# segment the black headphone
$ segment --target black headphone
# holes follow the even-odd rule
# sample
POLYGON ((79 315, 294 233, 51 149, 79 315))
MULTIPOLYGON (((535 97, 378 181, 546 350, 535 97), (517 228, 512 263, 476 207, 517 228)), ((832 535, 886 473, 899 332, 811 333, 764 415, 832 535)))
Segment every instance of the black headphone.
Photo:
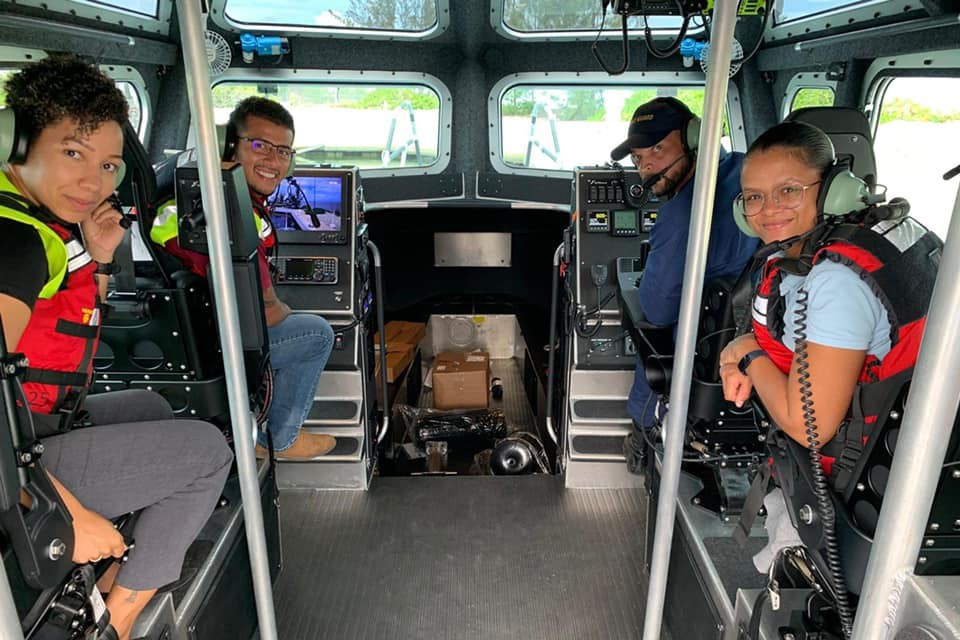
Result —
MULTIPOLYGON (((239 143, 239 134, 236 126, 231 119, 226 125, 216 125, 216 131, 219 145, 221 149, 221 160, 229 162, 236 160, 235 156, 238 143, 239 143)), ((295 167, 295 158, 292 157, 288 165, 285 177, 293 175, 295 167)))
MULTIPOLYGON (((830 149, 831 163, 821 175, 820 186, 816 204, 818 217, 829 216, 841 216, 865 209, 869 205, 871 194, 868 186, 863 180, 852 173, 847 162, 839 162, 836 155, 832 142, 819 128, 830 149)), ((742 199, 738 197, 733 204, 733 213, 736 224, 745 235, 752 237, 758 236, 748 224, 742 199)))
MULTIPOLYGON (((0 162, 6 162, 12 164, 22 164, 26 162, 29 149, 29 135, 18 124, 18 120, 15 109, 9 107, 0 109, 0 162)), ((121 161, 117 168, 114 186, 119 187, 123 180, 126 170, 125 162, 121 161)))
POLYGON ((221 148, 221 161, 233 161, 235 155, 238 142, 238 133, 237 128, 231 119, 226 125, 216 125, 217 138, 221 148))

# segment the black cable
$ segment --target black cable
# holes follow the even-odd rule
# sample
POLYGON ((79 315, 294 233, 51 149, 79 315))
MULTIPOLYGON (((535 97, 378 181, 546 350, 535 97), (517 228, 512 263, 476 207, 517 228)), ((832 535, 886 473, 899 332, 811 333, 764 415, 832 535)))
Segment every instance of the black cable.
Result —
POLYGON ((795 350, 805 430, 813 480, 813 490, 816 497, 823 533, 827 565, 830 572, 829 579, 834 589, 835 602, 844 638, 850 638, 854 618, 849 599, 844 577, 835 527, 835 513, 826 475, 824 471, 811 388, 806 335, 808 304, 808 293, 802 286, 798 292, 795 312, 796 334, 796 346, 795 350))
POLYGON ((768 19, 771 12, 770 10, 765 10, 761 27, 755 44, 748 55, 744 56, 739 59, 730 60, 732 64, 744 64, 754 56, 758 51, 763 41, 763 37, 768 24, 768 19))
POLYGON ((686 14, 681 0, 675 0, 678 9, 679 15, 683 17, 683 21, 679 32, 674 42, 665 50, 658 50, 653 41, 652 34, 646 14, 641 14, 644 21, 644 36, 647 47, 651 54, 658 58, 664 59, 673 56, 679 49, 682 41, 686 35, 690 21, 694 14, 686 14))
POLYGON ((603 70, 610 75, 621 75, 629 68, 630 62, 630 56, 628 36, 627 16, 621 16, 622 26, 622 48, 623 66, 618 70, 613 70, 608 67, 600 55, 598 48, 600 35, 602 34, 606 15, 606 5, 604 5, 600 28, 596 37, 591 47, 591 51, 594 57, 603 70))

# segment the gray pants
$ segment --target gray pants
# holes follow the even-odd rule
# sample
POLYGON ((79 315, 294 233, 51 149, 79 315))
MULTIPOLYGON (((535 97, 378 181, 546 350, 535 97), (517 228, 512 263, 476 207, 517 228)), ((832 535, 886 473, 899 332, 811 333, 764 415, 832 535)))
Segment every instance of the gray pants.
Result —
POLYGON ((232 460, 232 454, 219 430, 206 422, 174 419, 170 405, 160 395, 144 390, 127 390, 89 396, 83 405, 95 426, 45 438, 43 460, 47 469, 88 508, 109 519, 143 509, 133 531, 136 545, 118 576, 117 583, 131 590, 144 590, 158 588, 177 579, 187 550, 212 512, 221 494, 232 460))

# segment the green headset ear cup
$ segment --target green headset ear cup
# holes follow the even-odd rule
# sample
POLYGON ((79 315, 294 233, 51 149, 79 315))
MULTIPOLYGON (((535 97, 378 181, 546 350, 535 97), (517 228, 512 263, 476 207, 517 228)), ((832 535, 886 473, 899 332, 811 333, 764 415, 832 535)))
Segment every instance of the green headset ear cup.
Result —
POLYGON ((855 175, 842 163, 831 168, 822 179, 817 204, 817 211, 826 216, 838 216, 865 209, 867 205, 867 199, 870 194, 869 189, 864 181, 855 175))
POLYGON ((689 152, 696 152, 698 148, 702 121, 699 117, 693 116, 688 122, 685 128, 681 130, 682 143, 684 148, 689 152))
POLYGON ((118 165, 117 170, 115 176, 115 188, 117 188, 121 185, 126 174, 126 166, 125 162, 121 160, 118 165))
POLYGON ((26 135, 17 125, 16 112, 11 108, 2 108, 0 112, 0 162, 8 162, 12 164, 23 164, 26 160, 28 149, 28 140, 26 135))
POLYGON ((758 234, 750 227, 745 215, 745 211, 742 201, 737 197, 733 202, 732 209, 734 220, 739 229, 748 237, 758 237, 758 234))

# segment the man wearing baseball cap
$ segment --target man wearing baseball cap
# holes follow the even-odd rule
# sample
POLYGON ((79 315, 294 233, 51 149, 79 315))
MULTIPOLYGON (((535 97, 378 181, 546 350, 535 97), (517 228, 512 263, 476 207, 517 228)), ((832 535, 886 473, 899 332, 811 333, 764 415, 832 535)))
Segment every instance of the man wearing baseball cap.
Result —
MULTIPOLYGON (((611 159, 619 161, 628 155, 639 173, 645 190, 662 201, 658 209, 657 220, 649 235, 649 252, 637 293, 646 322, 658 326, 677 327, 691 211, 700 121, 684 103, 673 97, 658 97, 638 107, 631 118, 627 139, 611 151, 611 159)), ((736 226, 732 213, 732 202, 740 190, 739 180, 743 154, 721 151, 718 172, 705 278, 706 282, 725 276, 737 276, 744 269, 757 246, 756 239, 745 236, 736 226)), ((643 453, 643 430, 653 427, 656 399, 646 380, 642 361, 638 358, 635 377, 627 408, 636 428, 624 444, 628 469, 639 474, 643 453)))

